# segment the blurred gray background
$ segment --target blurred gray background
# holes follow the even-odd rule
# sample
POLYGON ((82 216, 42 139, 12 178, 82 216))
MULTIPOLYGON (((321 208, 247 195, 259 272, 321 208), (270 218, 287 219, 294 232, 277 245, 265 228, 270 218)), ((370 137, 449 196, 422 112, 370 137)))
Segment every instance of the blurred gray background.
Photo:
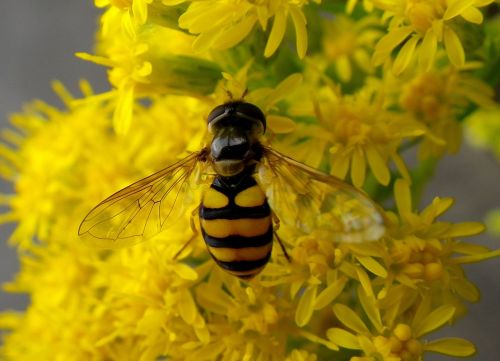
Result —
MULTIPOLYGON (((84 78, 89 80, 97 92, 107 90, 106 72, 100 67, 75 58, 73 54, 77 51, 92 51, 93 36, 98 12, 89 1, 47 0, 0 0, 0 126, 6 126, 9 114, 20 111, 24 103, 36 98, 57 106, 61 104, 51 90, 50 82, 55 79, 61 80, 69 89, 76 93, 79 79, 84 78)), ((450 196, 456 198, 456 203, 446 217, 447 220, 460 221, 481 220, 487 211, 500 205, 500 163, 489 154, 464 146, 459 155, 446 158, 439 167, 432 183, 426 191, 424 206, 435 196, 450 196)), ((441 331, 438 336, 463 337, 475 342, 480 352, 472 359, 476 361, 500 361, 500 279, 500 258, 477 265, 467 266, 467 273, 470 279, 482 289, 482 303, 471 306, 469 315, 455 326, 441 331)), ((0 230, 0 284, 11 280, 18 268, 16 251, 6 245, 6 240, 13 227, 3 226, 0 230)), ((0 310, 13 309, 22 310, 29 302, 26 296, 11 295, 0 291, 0 310)), ((500 247, 500 240, 485 234, 473 240, 494 249, 500 247)), ((434 361, 451 359, 443 356, 433 356, 425 359, 434 361)), ((5 192, 12 188, 3 181, 0 191, 5 192)))

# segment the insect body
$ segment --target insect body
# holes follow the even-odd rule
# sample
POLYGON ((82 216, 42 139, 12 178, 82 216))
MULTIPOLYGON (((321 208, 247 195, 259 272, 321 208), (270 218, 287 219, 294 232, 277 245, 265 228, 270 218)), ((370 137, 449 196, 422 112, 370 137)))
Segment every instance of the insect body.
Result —
POLYGON ((219 266, 230 273, 244 279, 252 278, 260 272, 270 259, 273 239, 277 235, 273 225, 273 214, 284 223, 304 233, 320 230, 328 231, 333 241, 346 242, 363 242, 378 240, 385 231, 383 216, 377 205, 361 191, 332 176, 324 174, 283 155, 260 142, 266 128, 266 119, 261 110, 252 104, 241 101, 232 101, 216 107, 208 117, 208 129, 212 137, 209 146, 150 176, 138 181, 108 197, 89 212, 80 226, 79 233, 84 240, 99 247, 114 248, 131 245, 149 238, 170 226, 191 207, 199 207, 200 228, 209 252, 219 266), (199 173, 213 178, 200 199, 192 195, 191 183, 200 181, 199 173))

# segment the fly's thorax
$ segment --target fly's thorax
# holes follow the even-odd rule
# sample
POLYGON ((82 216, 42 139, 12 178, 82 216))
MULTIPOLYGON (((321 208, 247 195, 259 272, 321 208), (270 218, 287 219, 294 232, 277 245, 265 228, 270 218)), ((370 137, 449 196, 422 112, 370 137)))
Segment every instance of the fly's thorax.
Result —
POLYGON ((224 177, 231 177, 239 174, 249 167, 255 165, 260 159, 262 155, 262 146, 257 136, 243 128, 235 126, 227 126, 216 130, 211 143, 210 150, 212 160, 215 172, 224 177))

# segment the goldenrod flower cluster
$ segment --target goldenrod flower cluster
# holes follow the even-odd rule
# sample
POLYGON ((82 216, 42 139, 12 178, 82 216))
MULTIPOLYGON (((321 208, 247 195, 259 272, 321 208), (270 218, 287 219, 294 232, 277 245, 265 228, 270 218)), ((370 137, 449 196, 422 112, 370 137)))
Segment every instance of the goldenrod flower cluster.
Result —
MULTIPOLYGON (((472 343, 460 338, 435 338, 433 331, 464 316, 468 302, 479 301, 479 290, 467 277, 462 265, 497 257, 500 253, 463 239, 484 231, 479 222, 452 223, 438 219, 454 204, 452 199, 439 197, 420 208, 419 195, 440 158, 461 148, 463 119, 473 117, 480 133, 484 122, 498 120, 498 108, 493 99, 496 65, 500 55, 498 23, 491 0, 371 0, 359 1, 258 0, 95 0, 95 6, 102 8, 94 52, 76 55, 107 68, 112 91, 96 95, 86 81, 80 82, 81 94, 71 95, 57 82, 54 87, 66 106, 61 109, 36 101, 11 119, 13 127, 2 131, 0 174, 14 184, 15 193, 1 197, 10 210, 2 215, 0 221, 17 223, 9 242, 18 249, 22 269, 4 290, 29 294, 31 303, 25 312, 1 312, 2 343, 0 359, 8 361, 27 360, 75 361, 80 360, 152 361, 157 360, 281 361, 351 360, 356 361, 418 361, 431 351, 464 358, 476 352, 472 343), (365 189, 385 210, 386 234, 379 241, 356 244, 334 243, 332 235, 317 229, 305 234, 283 226, 283 241, 292 261, 288 262, 277 247, 263 273, 248 283, 222 272, 209 257, 200 236, 177 257, 178 252, 193 236, 190 211, 172 227, 136 246, 113 250, 94 250, 79 239, 76 229, 87 212, 109 194, 170 164, 201 147, 206 138, 206 116, 212 108, 231 98, 242 98, 262 108, 268 120, 267 143, 295 159, 365 189), (417 147, 420 161, 410 168, 405 160, 405 151, 417 147)), ((484 130, 483 137, 495 137, 496 133, 484 130)))

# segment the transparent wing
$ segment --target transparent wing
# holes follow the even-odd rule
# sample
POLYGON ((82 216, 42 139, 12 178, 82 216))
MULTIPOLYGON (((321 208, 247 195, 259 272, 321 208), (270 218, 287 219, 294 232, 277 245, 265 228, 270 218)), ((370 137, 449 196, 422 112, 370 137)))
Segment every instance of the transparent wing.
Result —
POLYGON ((172 165, 154 174, 136 182, 115 193, 97 205, 84 219, 79 228, 79 234, 84 241, 101 248, 117 248, 129 246, 150 238, 171 225, 182 215, 199 199, 199 194, 191 186, 194 178, 199 176, 206 159, 206 149, 192 154, 172 165))
POLYGON ((365 193, 333 176, 327 175, 285 156, 274 150, 266 147, 264 151, 264 159, 258 171, 259 182, 264 188, 273 212, 278 216, 280 222, 297 228, 307 233, 317 230, 327 230, 331 232, 334 241, 356 243, 379 240, 383 235, 385 231, 383 211, 365 193))

